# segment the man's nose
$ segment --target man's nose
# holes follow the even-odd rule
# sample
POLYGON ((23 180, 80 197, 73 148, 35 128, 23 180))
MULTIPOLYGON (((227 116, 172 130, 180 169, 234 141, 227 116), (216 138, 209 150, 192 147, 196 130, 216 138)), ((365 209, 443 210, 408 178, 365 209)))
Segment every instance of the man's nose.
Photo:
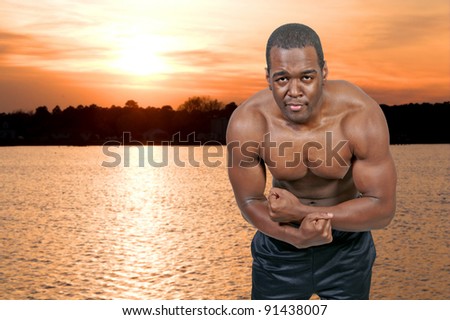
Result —
POLYGON ((298 79, 291 79, 288 90, 288 95, 292 97, 299 97, 303 96, 303 92, 302 88, 301 83, 298 79))

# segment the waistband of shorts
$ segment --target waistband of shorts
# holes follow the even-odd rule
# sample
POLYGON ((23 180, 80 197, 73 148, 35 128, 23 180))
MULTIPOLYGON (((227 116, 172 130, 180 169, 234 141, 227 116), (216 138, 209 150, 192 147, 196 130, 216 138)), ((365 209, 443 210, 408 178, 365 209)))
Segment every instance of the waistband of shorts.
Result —
POLYGON ((318 246, 311 247, 303 249, 299 249, 287 243, 268 236, 257 230, 252 242, 256 241, 258 243, 252 243, 252 245, 256 247, 265 248, 265 249, 261 251, 270 251, 283 252, 286 254, 290 253, 294 253, 309 250, 316 248, 333 247, 331 246, 340 245, 345 243, 349 243, 353 241, 372 241, 371 231, 359 232, 349 232, 334 230, 333 228, 332 232, 333 236, 333 240, 331 243, 318 246))

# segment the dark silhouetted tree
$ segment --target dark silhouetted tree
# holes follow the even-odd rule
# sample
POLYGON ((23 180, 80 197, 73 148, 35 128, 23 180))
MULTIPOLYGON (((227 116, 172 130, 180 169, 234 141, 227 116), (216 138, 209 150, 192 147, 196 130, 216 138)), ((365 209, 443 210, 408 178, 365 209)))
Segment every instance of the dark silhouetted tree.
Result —
POLYGON ((139 106, 137 102, 133 100, 129 100, 125 103, 125 107, 130 108, 138 108, 139 106))
POLYGON ((180 111, 186 111, 190 113, 194 111, 207 112, 219 110, 223 108, 224 104, 216 99, 211 99, 210 97, 202 96, 204 97, 197 96, 193 96, 195 97, 191 97, 177 108, 180 111))

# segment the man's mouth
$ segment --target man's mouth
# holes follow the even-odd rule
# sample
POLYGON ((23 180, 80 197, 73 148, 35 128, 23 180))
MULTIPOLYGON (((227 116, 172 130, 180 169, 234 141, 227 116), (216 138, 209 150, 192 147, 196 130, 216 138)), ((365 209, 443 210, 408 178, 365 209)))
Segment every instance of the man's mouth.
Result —
POLYGON ((295 111, 300 111, 303 107, 304 109, 304 104, 300 103, 288 103, 287 106, 290 109, 288 110, 295 111))

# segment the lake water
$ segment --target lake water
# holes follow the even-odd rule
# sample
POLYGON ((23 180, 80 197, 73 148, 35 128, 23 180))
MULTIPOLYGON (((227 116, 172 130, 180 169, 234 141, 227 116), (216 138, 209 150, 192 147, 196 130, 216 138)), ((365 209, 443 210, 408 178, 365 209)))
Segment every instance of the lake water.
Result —
MULTIPOLYGON (((191 147, 141 150, 131 147, 129 157, 113 148, 106 155, 100 146, 87 147, 0 147, 0 299, 249 299, 251 283, 251 259, 249 245, 255 230, 240 217, 228 180, 223 147, 197 148, 191 147), (164 154, 166 150, 169 158, 166 166, 164 154)), ((450 299, 449 217, 450 207, 450 145, 409 145, 392 147, 399 176, 397 214, 388 229, 373 231, 378 254, 374 269, 371 299, 450 299)))

